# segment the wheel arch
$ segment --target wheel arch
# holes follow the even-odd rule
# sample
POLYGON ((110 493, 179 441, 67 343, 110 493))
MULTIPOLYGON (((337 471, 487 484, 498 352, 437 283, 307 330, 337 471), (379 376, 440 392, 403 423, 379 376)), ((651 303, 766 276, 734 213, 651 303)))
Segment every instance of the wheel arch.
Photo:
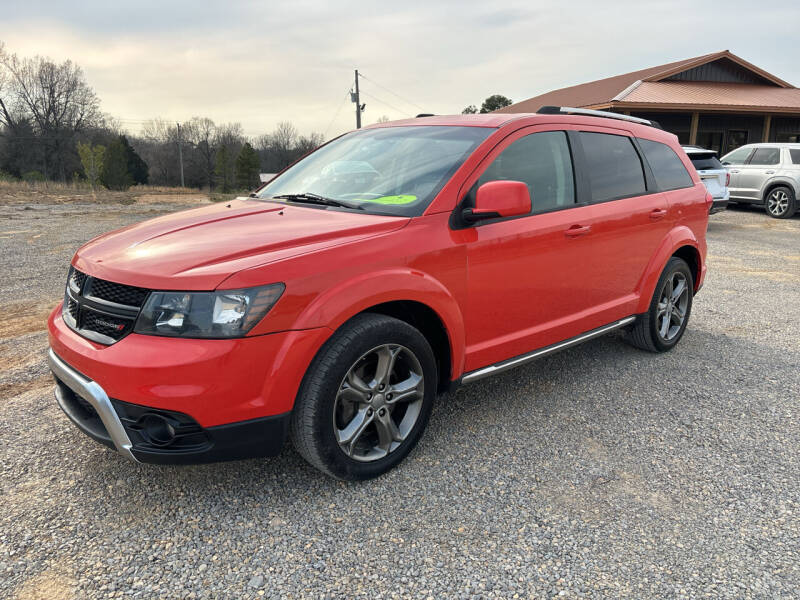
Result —
POLYGON ((787 187, 794 192, 796 201, 800 195, 798 188, 798 184, 790 178, 776 178, 767 181, 762 191, 760 199, 762 204, 766 204, 769 194, 777 187, 787 187))
POLYGON ((705 266, 700 244, 691 229, 685 226, 681 226, 672 230, 663 240, 661 245, 650 260, 638 287, 640 293, 637 313, 642 313, 648 310, 656 284, 665 266, 671 257, 678 256, 687 262, 694 278, 694 291, 698 292, 705 266))
POLYGON ((356 315, 369 312, 387 315, 402 320, 419 329, 430 343, 437 357, 437 366, 440 371, 440 388, 446 386, 463 371, 465 352, 465 335, 463 318, 459 304, 448 288, 428 274, 408 268, 398 268, 375 273, 365 274, 332 287, 312 301, 298 318, 294 328, 301 329, 324 326, 333 332, 356 315))

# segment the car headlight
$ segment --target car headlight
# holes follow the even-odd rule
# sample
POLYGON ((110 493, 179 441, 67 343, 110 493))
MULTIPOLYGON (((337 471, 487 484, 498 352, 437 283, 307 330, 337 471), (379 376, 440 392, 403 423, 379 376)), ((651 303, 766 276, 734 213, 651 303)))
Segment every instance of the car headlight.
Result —
POLYGON ((228 290, 213 292, 187 292, 155 291, 150 294, 138 317, 134 331, 142 334, 194 338, 228 338, 244 336, 264 317, 281 296, 285 288, 284 284, 276 283, 271 285, 239 290, 228 290))

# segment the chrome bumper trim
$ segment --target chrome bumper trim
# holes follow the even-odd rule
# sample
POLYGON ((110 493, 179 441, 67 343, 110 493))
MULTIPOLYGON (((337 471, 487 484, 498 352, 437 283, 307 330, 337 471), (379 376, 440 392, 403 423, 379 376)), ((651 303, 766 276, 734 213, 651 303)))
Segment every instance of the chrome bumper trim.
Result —
POLYGON ((636 316, 630 316, 605 326, 590 331, 556 344, 539 349, 529 353, 476 370, 466 374, 462 378, 462 383, 468 383, 479 380, 485 377, 499 373, 557 351, 564 349, 625 326, 635 321, 636 316))
MULTIPOLYGON (((137 461, 131 451, 132 444, 107 394, 99 384, 83 376, 59 358, 52 349, 48 349, 48 365, 57 378, 79 396, 91 404, 98 414, 110 437, 117 451, 127 458, 137 461)), ((76 421, 69 407, 64 404, 57 386, 55 395, 59 405, 71 420, 76 421)))

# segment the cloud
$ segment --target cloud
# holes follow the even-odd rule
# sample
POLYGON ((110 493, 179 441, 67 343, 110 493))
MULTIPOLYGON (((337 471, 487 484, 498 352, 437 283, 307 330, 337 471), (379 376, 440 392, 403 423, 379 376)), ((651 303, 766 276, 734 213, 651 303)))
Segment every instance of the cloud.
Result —
POLYGON ((239 121, 252 136, 271 130, 278 121, 290 120, 302 131, 336 134, 353 127, 355 109, 346 96, 356 66, 364 73, 365 122, 371 123, 383 115, 398 119, 420 112, 453 113, 496 92, 520 100, 556 88, 726 48, 791 82, 800 83, 800 68, 785 45, 800 17, 800 3, 793 0, 774 0, 767 12, 748 2, 729 1, 725 7, 688 1, 644 3, 632 0, 601 3, 585 0, 563 3, 449 1, 365 2, 270 2, 232 1, 222 4, 144 1, 118 7, 106 1, 91 0, 79 3, 47 2, 16 2, 5 9, 0 35, 10 50, 24 55, 43 54, 58 60, 72 59, 82 66, 106 110, 135 131, 139 120, 157 116, 180 121, 199 114, 220 122, 239 121))

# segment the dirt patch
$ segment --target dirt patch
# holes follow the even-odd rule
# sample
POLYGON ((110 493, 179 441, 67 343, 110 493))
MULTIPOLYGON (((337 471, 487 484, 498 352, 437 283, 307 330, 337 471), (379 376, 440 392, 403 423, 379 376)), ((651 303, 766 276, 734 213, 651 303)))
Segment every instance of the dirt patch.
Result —
POLYGON ((13 302, 6 305, 4 317, 0 322, 0 340, 16 337, 30 333, 47 330, 47 318, 57 303, 50 301, 46 302, 13 302))
POLYGON ((26 581, 19 587, 14 596, 15 600, 71 600, 75 598, 76 582, 73 577, 59 567, 49 569, 26 581))
POLYGON ((43 390, 53 386, 53 379, 49 376, 42 376, 35 379, 27 381, 12 383, 0 383, 0 398, 7 399, 13 398, 33 390, 43 390))

